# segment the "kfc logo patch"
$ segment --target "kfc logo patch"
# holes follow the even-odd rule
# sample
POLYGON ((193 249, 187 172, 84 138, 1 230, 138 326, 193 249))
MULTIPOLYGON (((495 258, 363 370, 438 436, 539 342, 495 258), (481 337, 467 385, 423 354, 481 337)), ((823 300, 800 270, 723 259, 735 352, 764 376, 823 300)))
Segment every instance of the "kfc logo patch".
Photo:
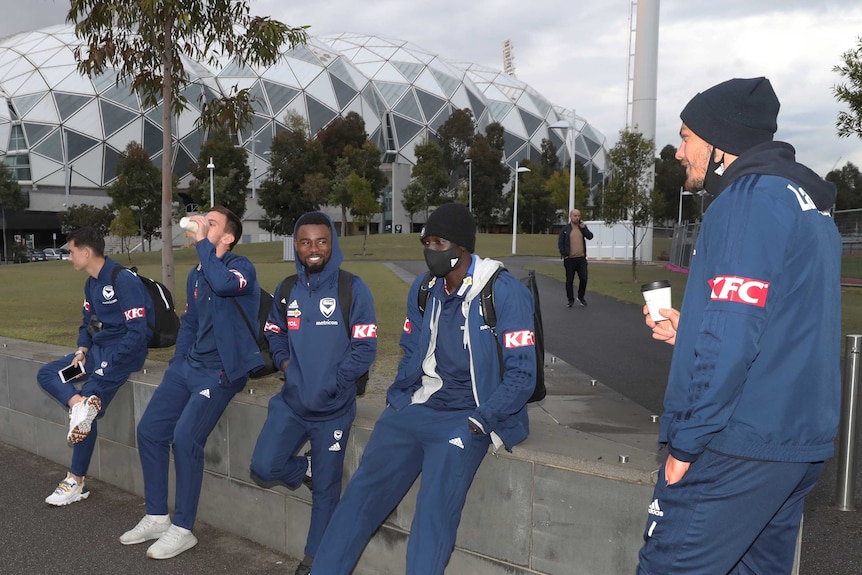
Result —
POLYGON ((238 278, 239 282, 239 290, 244 289, 247 285, 248 282, 241 272, 235 269, 230 269, 231 272, 238 278))
POLYGON ((533 330, 521 330, 523 331, 510 332, 504 334, 504 346, 508 349, 531 346, 535 346, 535 338, 533 330))
POLYGON ((352 331, 352 339, 360 339, 377 338, 377 324, 358 324, 353 326, 352 331))
POLYGON ((765 307, 768 293, 769 282, 736 276, 718 276, 708 281, 711 288, 710 301, 724 301, 741 303, 758 307, 765 307))
POLYGON ((267 321, 265 324, 264 329, 263 331, 278 334, 282 333, 280 328, 277 324, 267 321))
POLYGON ((90 303, 86 300, 84 300, 83 307, 86 312, 90 312, 91 308, 91 307, 90 303))
POLYGON ((145 317, 145 307, 138 307, 136 308, 132 308, 123 312, 124 313, 125 321, 130 321, 136 319, 145 317))
POLYGON ((408 318, 405 318, 405 321, 403 327, 403 332, 409 334, 413 333, 412 332, 412 325, 408 318))

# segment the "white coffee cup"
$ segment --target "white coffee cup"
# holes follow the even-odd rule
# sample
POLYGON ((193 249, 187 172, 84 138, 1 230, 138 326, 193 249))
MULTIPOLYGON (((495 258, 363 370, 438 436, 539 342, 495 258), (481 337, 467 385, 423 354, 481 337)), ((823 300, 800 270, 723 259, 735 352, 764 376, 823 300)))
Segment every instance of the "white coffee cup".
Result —
POLYGON ((190 219, 189 217, 184 217, 180 219, 179 224, 180 227, 192 233, 196 233, 198 228, 198 224, 190 219))
POLYGON ((653 321, 657 322, 667 320, 667 318, 659 314, 659 309, 672 309, 671 292, 671 285, 669 280, 660 280, 641 285, 641 289, 651 317, 653 321))

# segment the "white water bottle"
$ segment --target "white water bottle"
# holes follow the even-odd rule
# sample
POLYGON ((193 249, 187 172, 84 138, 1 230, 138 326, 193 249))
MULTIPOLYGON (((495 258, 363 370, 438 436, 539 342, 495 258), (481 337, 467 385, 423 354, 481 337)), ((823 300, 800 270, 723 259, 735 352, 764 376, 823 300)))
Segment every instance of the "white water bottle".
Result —
POLYGON ((198 224, 187 217, 180 218, 179 225, 180 227, 192 233, 196 233, 198 228, 198 224))

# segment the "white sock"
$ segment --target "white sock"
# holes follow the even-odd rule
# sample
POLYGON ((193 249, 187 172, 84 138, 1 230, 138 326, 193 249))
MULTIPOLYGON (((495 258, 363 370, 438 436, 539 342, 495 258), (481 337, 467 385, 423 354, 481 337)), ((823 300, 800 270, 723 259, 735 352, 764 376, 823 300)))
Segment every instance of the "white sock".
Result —
POLYGON ((153 515, 147 514, 147 516, 155 520, 156 522, 161 523, 166 523, 170 521, 169 515, 153 515))

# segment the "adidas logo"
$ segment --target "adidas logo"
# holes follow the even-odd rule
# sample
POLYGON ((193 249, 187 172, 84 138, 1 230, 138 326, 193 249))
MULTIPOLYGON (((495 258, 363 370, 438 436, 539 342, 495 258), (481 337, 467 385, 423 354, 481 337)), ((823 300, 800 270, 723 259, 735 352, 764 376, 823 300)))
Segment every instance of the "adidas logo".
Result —
POLYGON ((210 391, 209 389, 205 389, 198 393, 201 395, 209 399, 210 397, 210 391))
POLYGON ((95 373, 96 374, 100 376, 104 376, 104 370, 101 368, 100 368, 96 370, 95 373))
POLYGON ((648 514, 657 516, 659 517, 663 517, 663 512, 660 508, 658 499, 656 499, 648 506, 648 514))
POLYGON ((328 448, 329 451, 333 451, 338 452, 336 451, 341 451, 341 448, 340 443, 336 442, 328 448))
POLYGON ((288 309, 296 309, 300 306, 298 306, 298 302, 295 300, 293 300, 288 307, 288 309))
POLYGON ((465 447, 460 437, 456 437, 449 440, 449 443, 453 445, 462 449, 466 448, 465 447))

